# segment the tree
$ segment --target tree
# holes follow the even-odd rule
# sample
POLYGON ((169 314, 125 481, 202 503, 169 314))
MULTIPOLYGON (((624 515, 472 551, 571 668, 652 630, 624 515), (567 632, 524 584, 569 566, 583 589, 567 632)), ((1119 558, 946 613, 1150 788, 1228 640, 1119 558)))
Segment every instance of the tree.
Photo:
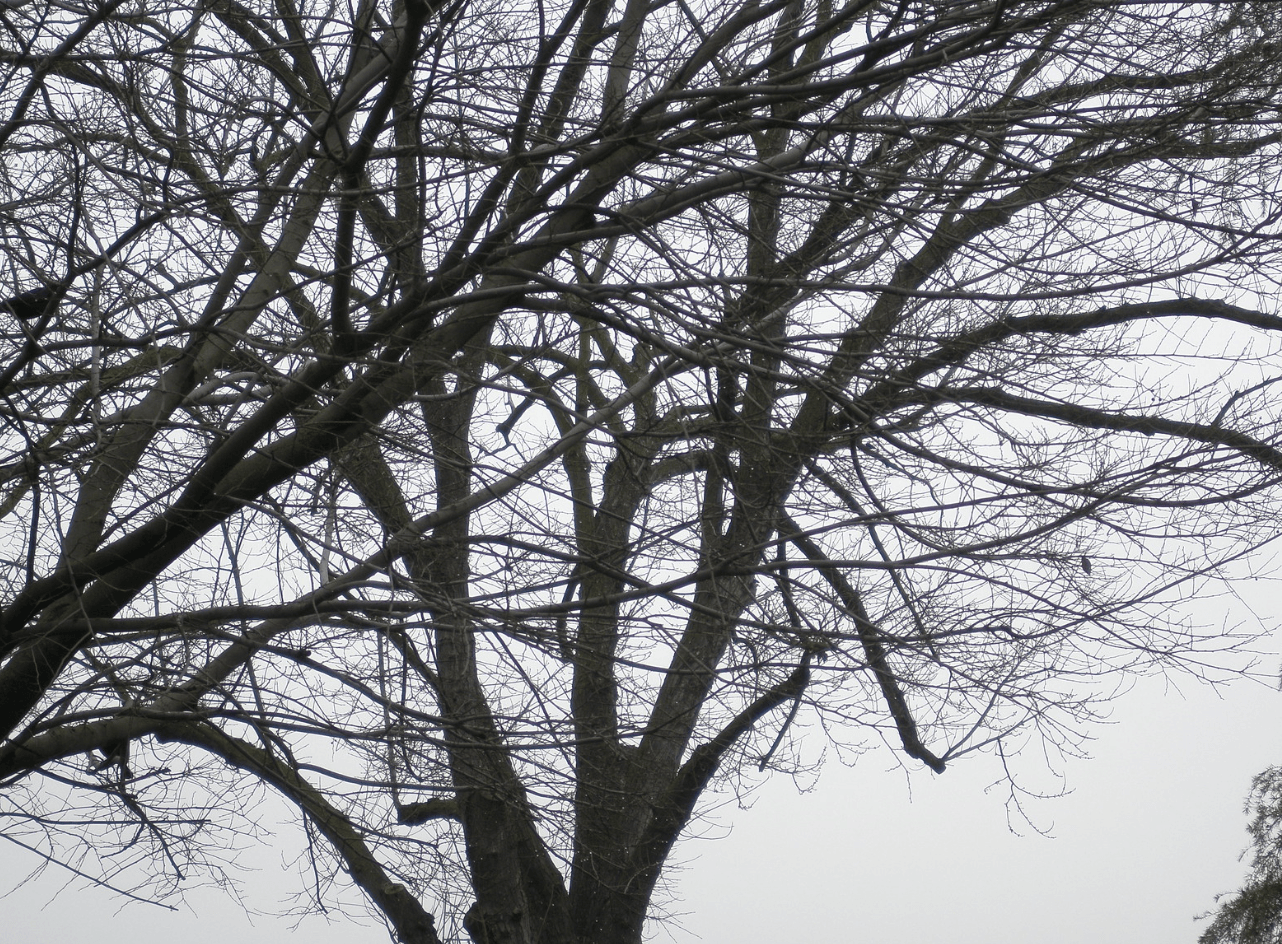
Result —
POLYGON ((1253 848, 1250 874, 1241 890, 1221 901, 1212 921, 1199 938, 1199 944, 1268 944, 1282 940, 1282 769, 1271 767, 1254 777, 1245 810, 1252 818, 1248 828, 1253 848))
POLYGON ((0 208, 10 299, 3 320, 3 620, 0 624, 0 766, 6 835, 141 895, 176 895, 182 874, 224 875, 255 789, 271 789, 297 807, 320 875, 348 875, 401 941, 638 942, 670 852, 713 786, 809 763, 800 731, 817 727, 842 744, 885 741, 934 771, 975 750, 1014 755, 1030 737, 1072 748, 1110 675, 1185 665, 1201 672, 1242 640, 1188 627, 1172 604, 1272 535, 1282 463, 1272 403, 1282 320, 1259 302, 1276 291, 1282 13, 1270 2, 1140 4, 1129 0, 746 0, 740 2, 364 0, 352 7, 278 0, 71 0, 4 8, 0 208))

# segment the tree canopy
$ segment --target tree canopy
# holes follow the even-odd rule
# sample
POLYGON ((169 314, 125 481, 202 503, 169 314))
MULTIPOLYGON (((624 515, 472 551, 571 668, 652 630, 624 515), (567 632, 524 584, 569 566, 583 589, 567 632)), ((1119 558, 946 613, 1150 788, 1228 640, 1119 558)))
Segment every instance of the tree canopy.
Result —
POLYGON ((1255 776, 1245 810, 1252 817, 1248 827, 1252 845, 1251 870, 1244 887, 1234 894, 1222 896, 1212 921, 1199 938, 1199 944, 1276 944, 1282 940, 1282 768, 1271 767, 1255 776))
POLYGON ((1251 793, 1246 802, 1246 811, 1252 818, 1246 829, 1251 834, 1251 871, 1244 886, 1234 894, 1222 897, 1210 923, 1198 939, 1200 944, 1275 944, 1282 939, 1282 768, 1270 767, 1251 780, 1251 793))
POLYGON ((180 895, 180 878, 234 874, 234 844, 263 788, 297 807, 319 875, 348 877, 403 942, 639 942, 669 855, 710 788, 808 764, 804 731, 855 747, 880 742, 935 772, 978 750, 1011 757, 1032 739, 1071 748, 1117 674, 1214 663, 1242 640, 1189 625, 1174 604, 1275 534, 1282 460, 1275 407, 1282 319, 1275 311, 1282 128, 1282 9, 1270 2, 1141 3, 1130 0, 373 0, 331 5, 304 0, 16 0, 0 8, 0 260, 9 297, 0 314, 0 788, 4 835, 141 896, 180 895))

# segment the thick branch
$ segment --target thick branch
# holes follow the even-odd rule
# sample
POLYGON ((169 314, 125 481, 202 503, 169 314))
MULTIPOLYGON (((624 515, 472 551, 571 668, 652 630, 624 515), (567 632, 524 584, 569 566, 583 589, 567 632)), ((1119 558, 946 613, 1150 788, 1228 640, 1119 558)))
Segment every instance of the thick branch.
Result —
POLYGON ((712 740, 696 747, 678 772, 665 796, 655 801, 653 818, 631 856, 631 870, 635 876, 632 889, 648 894, 657 879, 671 847, 689 821, 699 797, 717 771, 727 751, 765 715, 786 702, 799 698, 810 680, 808 652, 790 676, 762 694, 740 713, 712 740))
POLYGON ((1154 416, 1117 413, 1065 402, 1045 400, 1015 395, 995 387, 944 387, 926 392, 925 399, 933 403, 974 403, 1024 415, 1057 420, 1080 427, 1139 433, 1148 436, 1163 435, 1230 449, 1274 470, 1282 470, 1282 450, 1245 434, 1218 425, 1194 423, 1154 416))
POLYGON ((248 772, 271 784, 298 806, 327 838, 357 885, 363 889, 392 925, 403 944, 441 944, 434 925, 434 918, 405 886, 392 880, 346 816, 327 801, 320 791, 304 780, 293 766, 262 749, 205 724, 182 724, 165 727, 164 738, 200 746, 218 755, 231 765, 248 772))
POLYGON ((787 521, 791 533, 785 536, 815 565, 836 593, 855 624, 857 634, 895 724, 905 751, 908 755, 924 762, 937 773, 945 772, 945 762, 923 745, 919 737, 917 727, 897 678, 889 667, 886 651, 877 628, 864 607, 860 593, 852 586, 836 564, 808 537, 793 522, 787 521))

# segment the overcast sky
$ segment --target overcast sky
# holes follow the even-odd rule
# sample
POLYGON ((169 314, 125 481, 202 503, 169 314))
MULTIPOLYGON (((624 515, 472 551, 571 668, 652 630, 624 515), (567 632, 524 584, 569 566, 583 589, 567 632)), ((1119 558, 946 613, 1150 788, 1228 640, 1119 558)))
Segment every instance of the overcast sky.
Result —
MULTIPOLYGON (((1236 887, 1246 869, 1237 857, 1247 843, 1242 803, 1253 773, 1282 761, 1282 696, 1275 685, 1238 682, 1219 693, 1187 681, 1177 691, 1158 679, 1147 679, 1115 704, 1113 723, 1097 729, 1091 759, 1070 761, 1065 770, 1070 796, 1030 802, 1027 809, 1052 838, 1038 835, 1017 819, 1008 826, 1003 786, 984 790, 1000 773, 986 758, 963 759, 940 777, 925 770, 906 779, 885 751, 867 754, 851 769, 831 762, 814 789, 802 796, 788 779, 777 779, 756 794, 752 810, 724 807, 698 830, 710 838, 687 841, 678 850, 676 918, 650 932, 655 944, 786 942, 838 944, 1194 944, 1200 927, 1192 917, 1212 907, 1215 893, 1236 887)), ((217 893, 193 895, 194 912, 169 913, 154 907, 127 905, 51 871, 0 903, 4 940, 43 944, 77 941, 183 944, 263 944, 296 935, 312 944, 386 944, 388 937, 377 925, 310 917, 300 923, 246 915, 217 893)), ((295 888, 285 881, 280 850, 272 850, 249 880, 247 902, 258 910, 279 910, 295 888)), ((1245 588, 1260 618, 1272 626, 1282 594, 1260 582, 1245 588)), ((0 847, 0 876, 9 888, 34 861, 10 845, 0 847)), ((1206 621, 1217 622, 1228 612, 1222 599, 1206 602, 1206 621)), ((1034 757, 1019 762, 1032 773, 1041 766, 1034 757)), ((1264 665, 1276 671, 1278 656, 1264 665)))

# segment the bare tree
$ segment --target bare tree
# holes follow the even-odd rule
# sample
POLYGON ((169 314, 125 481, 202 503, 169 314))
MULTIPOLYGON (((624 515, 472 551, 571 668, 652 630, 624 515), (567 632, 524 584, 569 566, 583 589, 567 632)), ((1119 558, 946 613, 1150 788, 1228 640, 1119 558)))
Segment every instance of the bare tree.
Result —
POLYGON ((1194 632, 1171 604, 1274 533, 1281 464, 1274 401, 1281 319, 1258 300, 1276 294, 1282 14, 1272 2, 1139 3, 1128 0, 649 0, 306 2, 291 0, 33 0, 0 9, 0 209, 8 301, 3 309, 0 768, 6 835, 143 896, 177 895, 177 876, 234 870, 234 837, 251 823, 256 785, 297 805, 320 874, 348 876, 404 942, 639 942, 667 857, 713 782, 804 764, 803 728, 852 744, 883 741, 937 772, 970 751, 1016 752, 1029 736, 1072 747, 1108 675, 1213 661, 1239 640, 1194 632))

